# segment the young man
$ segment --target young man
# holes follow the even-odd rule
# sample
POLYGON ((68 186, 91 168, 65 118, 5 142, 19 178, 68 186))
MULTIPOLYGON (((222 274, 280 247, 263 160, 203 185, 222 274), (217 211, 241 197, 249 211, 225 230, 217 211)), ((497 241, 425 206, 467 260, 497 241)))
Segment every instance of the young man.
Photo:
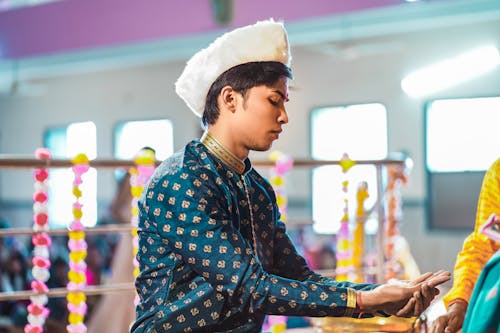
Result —
POLYGON ((282 23, 270 20, 234 30, 222 36, 191 59, 176 84, 176 90, 193 112, 202 118, 207 130, 200 140, 192 140, 186 147, 169 158, 157 169, 140 201, 139 256, 141 274, 135 279, 140 301, 137 307, 137 318, 131 330, 136 332, 259 332, 266 314, 309 316, 350 316, 379 311, 406 316, 417 315, 427 307, 437 292, 435 286, 449 279, 449 273, 424 274, 420 279, 404 286, 339 283, 316 274, 309 269, 305 261, 296 251, 281 222, 274 192, 270 184, 253 169, 248 157, 250 150, 264 151, 269 149, 289 120, 284 106, 288 99, 288 81, 292 76, 290 69, 290 54, 286 32, 282 23))

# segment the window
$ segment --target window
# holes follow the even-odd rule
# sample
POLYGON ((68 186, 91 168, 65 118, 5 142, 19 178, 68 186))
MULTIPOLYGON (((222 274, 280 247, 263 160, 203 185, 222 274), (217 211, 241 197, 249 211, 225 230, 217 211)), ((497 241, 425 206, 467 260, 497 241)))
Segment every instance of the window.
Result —
MULTIPOLYGON (((96 136, 96 128, 94 122, 83 122, 79 123, 73 123, 66 127, 49 129, 45 135, 45 146, 51 151, 53 158, 70 159, 80 153, 85 153, 90 160, 96 158, 96 151, 97 147, 96 136)), ((72 193, 72 189, 74 176, 71 169, 57 169, 53 168, 50 172, 49 200, 48 205, 50 226, 55 228, 69 226, 73 219, 72 208, 75 199, 72 193)), ((82 211, 83 215, 81 221, 84 226, 89 227, 95 226, 97 219, 97 173, 94 168, 90 168, 82 177, 83 182, 81 186, 82 193, 81 202, 83 204, 82 211)))
POLYGON ((500 96, 490 98, 479 98, 436 100, 428 105, 426 121, 426 132, 427 136, 426 147, 426 158, 428 171, 435 172, 485 171, 498 156, 500 149, 500 137, 498 137, 498 124, 500 124, 500 96))
POLYGON ((131 121, 120 124, 115 130, 115 157, 119 159, 133 159, 137 152, 142 148, 146 146, 153 148, 155 150, 157 159, 162 160, 169 156, 173 153, 173 127, 171 121, 164 119, 160 120, 131 121))
POLYGON ((485 171, 498 157, 500 150, 500 140, 497 134, 500 121, 500 97, 483 98, 446 99, 433 101, 427 105, 425 116, 425 130, 426 136, 425 153, 427 177, 428 222, 431 229, 440 229, 471 230, 474 223, 478 197, 485 171))
MULTIPOLYGON (((352 160, 384 159, 387 155, 387 118, 385 106, 377 103, 314 109, 311 115, 312 155, 313 159, 340 160, 346 152, 352 160)), ((344 198, 342 190, 342 181, 346 178, 349 182, 349 215, 354 216, 356 200, 356 188, 361 181, 367 181, 370 198, 364 203, 369 208, 376 202, 376 168, 369 165, 356 165, 344 175, 339 166, 324 166, 313 169, 312 181, 313 191, 312 206, 314 229, 317 233, 335 233, 339 230, 344 206, 344 198)), ((366 226, 367 232, 375 233, 377 224, 376 220, 368 220, 366 226)))

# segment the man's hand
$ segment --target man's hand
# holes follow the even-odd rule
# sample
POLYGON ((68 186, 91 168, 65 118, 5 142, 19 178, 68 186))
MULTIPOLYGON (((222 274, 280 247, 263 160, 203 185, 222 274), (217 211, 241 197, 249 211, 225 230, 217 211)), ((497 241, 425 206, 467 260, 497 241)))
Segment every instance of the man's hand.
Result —
POLYGON ((467 308, 467 304, 464 300, 464 302, 458 302, 451 304, 448 308, 447 313, 437 318, 433 323, 431 327, 431 333, 454 333, 461 329, 463 324, 467 308))
POLYGON ((436 288, 437 285, 447 281, 451 278, 451 273, 441 270, 435 273, 431 273, 429 272, 422 275, 414 281, 407 281, 407 286, 413 287, 420 286, 420 291, 415 291, 413 295, 413 302, 411 298, 405 307, 398 311, 397 315, 402 316, 419 316, 424 311, 425 311, 439 293, 439 289, 436 288))
POLYGON ((450 272, 440 271, 434 273, 428 273, 421 275, 418 279, 409 282, 403 281, 399 281, 395 283, 390 283, 384 284, 370 291, 361 291, 360 294, 363 308, 362 311, 369 312, 383 311, 385 313, 403 317, 419 316, 430 304, 439 291, 436 286, 451 279, 450 272))

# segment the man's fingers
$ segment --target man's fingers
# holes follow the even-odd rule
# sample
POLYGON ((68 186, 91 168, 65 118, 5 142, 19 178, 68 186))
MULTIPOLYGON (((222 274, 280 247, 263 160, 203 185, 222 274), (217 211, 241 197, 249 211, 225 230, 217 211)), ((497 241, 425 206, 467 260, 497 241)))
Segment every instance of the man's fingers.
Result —
POLYGON ((433 273, 432 272, 428 272, 421 275, 410 284, 415 285, 420 283, 424 281, 433 275, 433 273))
POLYGON ((435 288, 429 286, 428 284, 424 283, 421 287, 421 293, 423 297, 422 303, 423 305, 423 312, 431 304, 437 294, 438 294, 439 290, 435 288))
POLYGON ((415 303, 415 305, 413 315, 415 316, 419 316, 425 309, 424 301, 425 301, 420 291, 414 293, 415 303))
POLYGON ((424 298, 434 297, 435 296, 434 289, 436 289, 430 286, 426 283, 425 283, 421 285, 421 291, 424 298))
POLYGON ((435 275, 425 282, 429 285, 429 286, 434 287, 450 280, 451 278, 451 274, 448 272, 442 272, 442 273, 435 275))
POLYGON ((413 309, 415 304, 415 300, 412 296, 403 308, 399 310, 396 314, 396 316, 403 317, 411 317, 413 312, 413 309))

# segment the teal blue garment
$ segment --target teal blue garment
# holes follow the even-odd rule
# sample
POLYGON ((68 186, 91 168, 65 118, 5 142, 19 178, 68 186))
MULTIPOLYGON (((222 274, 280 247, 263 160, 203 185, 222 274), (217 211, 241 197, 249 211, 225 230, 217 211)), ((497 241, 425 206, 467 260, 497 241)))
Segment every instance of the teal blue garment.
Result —
POLYGON ((482 271, 474 288, 466 314, 462 331, 464 333, 480 333, 485 332, 489 333, 500 332, 500 251, 497 251, 495 255, 489 260, 482 271))
POLYGON ((339 283, 316 274, 309 269, 304 258, 297 253, 281 222, 274 192, 271 186, 251 165, 247 158, 243 174, 238 174, 213 155, 197 139, 159 165, 139 202, 139 244, 137 258, 140 265, 140 273, 136 280, 136 288, 141 302, 136 306, 137 318, 131 329, 133 333, 150 332, 260 332, 266 314, 297 316, 331 316, 358 315, 347 312, 347 295, 355 289, 371 289, 377 285, 339 283), (253 216, 256 238, 254 243, 251 221, 253 216), (256 243, 256 254, 253 247, 256 243))

